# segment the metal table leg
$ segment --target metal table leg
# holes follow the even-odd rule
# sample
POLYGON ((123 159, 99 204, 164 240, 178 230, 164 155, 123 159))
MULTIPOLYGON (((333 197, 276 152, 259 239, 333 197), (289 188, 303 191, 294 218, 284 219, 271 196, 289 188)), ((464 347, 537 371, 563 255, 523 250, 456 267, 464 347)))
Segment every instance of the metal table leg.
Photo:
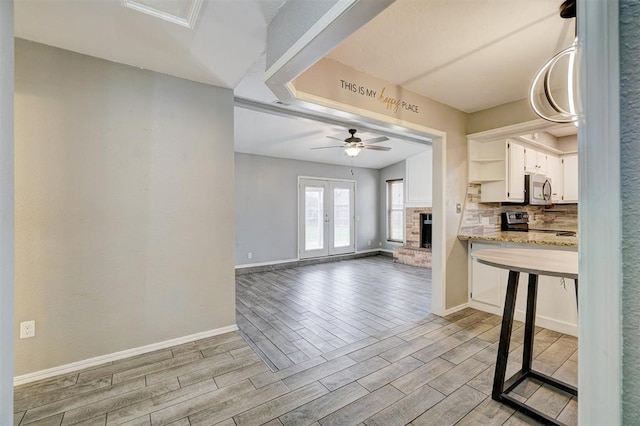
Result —
POLYGON ((511 337, 517 292, 517 288, 519 276, 519 272, 514 271, 510 271, 507 286, 507 290, 504 308, 496 365, 492 395, 493 400, 499 400, 503 392, 511 337))
MULTIPOLYGON (((529 273, 523 352, 522 368, 509 379, 505 380, 515 307, 519 272, 510 271, 509 276, 500 336, 492 394, 492 399, 506 404, 545 424, 556 425, 562 425, 562 423, 531 407, 509 396, 508 393, 527 378, 533 378, 571 394, 577 397, 577 388, 536 371, 532 370, 534 336, 538 281, 538 275, 529 273)), ((576 300, 578 284, 576 279, 576 300)))

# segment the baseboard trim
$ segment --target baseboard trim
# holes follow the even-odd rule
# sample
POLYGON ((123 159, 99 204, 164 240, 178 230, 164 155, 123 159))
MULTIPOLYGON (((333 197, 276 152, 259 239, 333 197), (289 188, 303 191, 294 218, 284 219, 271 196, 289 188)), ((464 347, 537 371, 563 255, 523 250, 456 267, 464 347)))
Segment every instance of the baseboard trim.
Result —
POLYGON ((235 265, 236 270, 240 269, 251 268, 267 266, 277 265, 290 263, 299 261, 299 259, 284 259, 286 260, 271 261, 255 263, 249 264, 235 265))
POLYGON ((373 249, 369 249, 357 251, 356 253, 352 253, 356 255, 363 254, 372 253, 379 254, 380 250, 381 251, 383 250, 379 248, 375 248, 373 249))
MULTIPOLYGON (((576 337, 578 337, 578 328, 576 324, 540 315, 536 315, 535 326, 545 328, 550 330, 569 335, 576 337)), ((516 309, 515 311, 514 318, 518 321, 525 322, 525 311, 520 310, 516 309)))
POLYGON ((457 312, 469 307, 469 303, 465 303, 446 310, 445 309, 444 316, 450 315, 457 312))
POLYGON ((14 386, 25 384, 80 370, 87 368, 114 361, 178 345, 238 330, 237 324, 181 337, 126 350, 117 352, 88 359, 23 375, 14 377, 14 386))
POLYGON ((319 264, 328 263, 361 258, 383 254, 380 249, 370 249, 353 253, 341 255, 336 255, 304 259, 288 260, 269 262, 264 262, 260 264, 238 265, 235 266, 235 271, 236 275, 240 275, 252 273, 272 271, 276 270, 319 264))
MULTIPOLYGON (((577 337, 578 335, 578 328, 576 324, 547 317, 546 316, 536 315, 536 320, 535 325, 544 328, 561 333, 571 335, 577 337)), ((473 301, 468 305, 472 308, 491 313, 499 316, 503 316, 503 309, 493 305, 488 305, 481 302, 473 301)), ((514 313, 514 319, 523 323, 525 319, 525 311, 516 309, 514 313)))
POLYGON ((474 309, 480 310, 481 311, 490 313, 495 315, 502 316, 503 314, 503 310, 499 307, 492 305, 484 304, 484 303, 473 300, 469 302, 469 306, 474 309))

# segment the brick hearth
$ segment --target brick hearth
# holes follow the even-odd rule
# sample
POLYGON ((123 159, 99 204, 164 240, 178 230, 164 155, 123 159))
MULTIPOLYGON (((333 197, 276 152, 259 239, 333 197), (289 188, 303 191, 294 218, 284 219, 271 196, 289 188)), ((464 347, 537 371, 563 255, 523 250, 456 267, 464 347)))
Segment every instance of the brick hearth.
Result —
POLYGON ((420 248, 420 213, 432 213, 432 209, 428 207, 420 208, 405 208, 406 242, 404 246, 395 248, 393 255, 394 261, 399 263, 426 268, 431 268, 431 263, 432 253, 431 249, 420 248))

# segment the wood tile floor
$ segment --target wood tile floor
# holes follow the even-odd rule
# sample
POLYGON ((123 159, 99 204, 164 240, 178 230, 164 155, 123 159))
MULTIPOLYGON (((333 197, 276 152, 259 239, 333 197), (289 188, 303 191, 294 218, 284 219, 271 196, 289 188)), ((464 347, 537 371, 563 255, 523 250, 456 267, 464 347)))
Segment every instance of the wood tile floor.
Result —
MULTIPOLYGON (((388 257, 376 257, 237 276, 238 321, 241 331, 209 338, 33 383, 16 387, 14 425, 227 425, 370 425, 516 425, 537 423, 490 399, 490 394, 501 318, 469 308, 444 318, 429 315, 430 271, 392 263, 388 257)), ((574 384, 577 380, 577 339, 540 328, 536 330, 534 368, 574 384)), ((577 425, 577 401, 568 395, 531 381, 519 385, 513 395, 566 424, 577 425)), ((523 339, 522 323, 514 326, 509 370, 515 371, 522 356, 519 350, 523 339)))

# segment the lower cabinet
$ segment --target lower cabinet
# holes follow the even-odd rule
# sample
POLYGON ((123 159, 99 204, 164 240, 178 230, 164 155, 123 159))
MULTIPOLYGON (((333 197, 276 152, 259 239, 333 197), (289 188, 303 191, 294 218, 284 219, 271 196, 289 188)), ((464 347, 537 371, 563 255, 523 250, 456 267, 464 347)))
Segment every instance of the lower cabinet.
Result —
MULTIPOLYGON (((500 309, 504 302, 504 297, 506 285, 502 285, 509 273, 505 270, 485 265, 475 261, 469 255, 469 282, 473 285, 470 285, 470 299, 476 302, 500 309)), ((484 243, 478 242, 469 242, 469 253, 478 250, 500 248, 499 244, 484 243)))
MULTIPOLYGON (((534 248, 540 250, 551 249, 560 250, 564 249, 577 250, 573 248, 569 248, 553 246, 541 246, 505 243, 493 243, 469 241, 469 303, 470 307, 502 316, 508 276, 508 270, 493 267, 478 263, 471 258, 471 253, 476 250, 502 248, 534 248)), ((569 279, 564 279, 540 275, 538 279, 538 295, 536 309, 536 325, 545 328, 570 335, 577 336, 577 310, 574 281, 569 279)), ((524 321, 526 306, 526 296, 528 280, 528 274, 521 272, 518 285, 515 316, 518 321, 524 321)))

